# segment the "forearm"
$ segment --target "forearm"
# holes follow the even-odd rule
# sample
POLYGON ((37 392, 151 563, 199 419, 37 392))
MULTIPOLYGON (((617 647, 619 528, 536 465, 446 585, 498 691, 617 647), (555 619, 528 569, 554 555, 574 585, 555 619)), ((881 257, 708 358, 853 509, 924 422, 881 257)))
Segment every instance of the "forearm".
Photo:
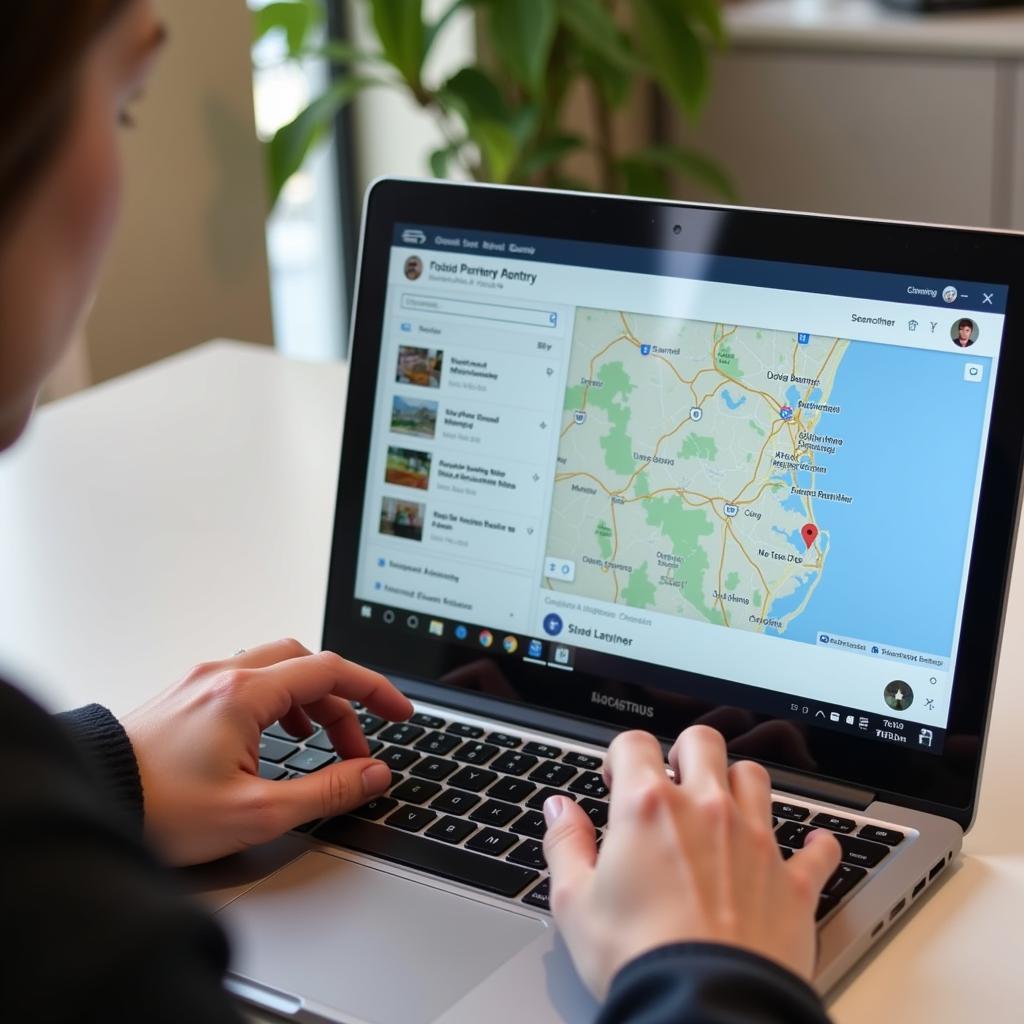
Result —
POLYGON ((653 950, 630 963, 617 974, 597 1024, 828 1024, 828 1018, 817 995, 796 976, 773 963, 754 954, 724 946, 700 943, 686 943, 653 950))

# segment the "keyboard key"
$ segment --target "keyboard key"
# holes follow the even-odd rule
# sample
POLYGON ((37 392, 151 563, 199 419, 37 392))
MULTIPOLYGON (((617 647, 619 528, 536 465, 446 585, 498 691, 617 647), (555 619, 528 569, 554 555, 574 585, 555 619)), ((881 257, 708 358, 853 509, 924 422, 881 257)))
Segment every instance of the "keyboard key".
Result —
POLYGON ((609 792, 603 779, 598 773, 588 772, 579 776, 569 787, 571 792, 599 799, 607 798, 609 792))
POLYGON ((458 818, 446 816, 437 821, 427 829, 425 835, 450 843, 457 844, 476 831, 477 826, 458 818))
POLYGON ((431 807, 439 810, 448 814, 465 814, 480 802, 481 798, 471 793, 455 789, 448 789, 443 792, 432 802, 431 807))
POLYGON ((834 909, 838 904, 838 900, 826 895, 821 895, 819 900, 815 915, 815 920, 819 921, 834 909))
POLYGON ((492 826, 505 826, 521 813, 521 809, 515 805, 504 803, 498 800, 488 799, 470 814, 470 819, 492 826))
POLYGON ((902 842, 905 837, 903 833, 893 829, 867 825, 859 831, 858 836, 867 839, 883 843, 890 846, 895 846, 902 842))
POLYGON ((382 817, 398 806, 398 802, 388 797, 381 796, 373 799, 352 812, 356 816, 370 820, 376 820, 382 817))
POLYGON ((358 716, 358 720, 364 733, 368 736, 379 730, 385 723, 385 719, 367 712, 361 712, 358 716))
POLYGON ((386 819, 385 824, 407 831, 413 832, 418 831, 434 820, 437 816, 435 811, 421 807, 401 806, 386 819))
POLYGON ((571 793, 558 789, 550 787, 544 787, 530 798, 527 802, 526 806, 531 809, 542 810, 545 801, 552 796, 562 796, 574 801, 577 799, 571 793))
POLYGON ((514 803, 519 803, 526 799, 536 788, 534 784, 522 779, 514 778, 501 778, 488 790, 487 797, 514 803))
POLYGON ((479 742, 467 742, 452 755, 458 760, 473 764, 484 764, 491 760, 498 752, 499 748, 495 745, 479 742))
POLYGON ((486 738, 487 742, 511 749, 518 748, 522 742, 520 738, 501 732, 490 732, 486 738))
POLYGON ((825 828, 842 833, 852 833, 856 827, 856 823, 854 820, 826 813, 820 813, 811 820, 812 825, 825 828))
MULTIPOLYGON (((264 734, 282 740, 293 742, 300 742, 307 737, 295 735, 289 732, 279 723, 275 723, 264 730, 264 734)), ((312 735, 314 735, 319 731, 319 727, 314 727, 314 731, 312 735)))
POLYGON ((443 878, 506 897, 516 896, 539 877, 538 871, 467 851, 463 848, 433 841, 422 836, 407 834, 380 824, 349 816, 341 816, 326 821, 314 832, 318 839, 372 855, 443 878))
POLYGON ((837 835, 838 839, 842 848, 842 859, 844 863, 852 864, 869 868, 875 867, 890 851, 889 846, 846 835, 837 835))
POLYGON ((288 774, 285 769, 278 765, 269 762, 259 761, 259 776, 264 779, 275 781, 283 778, 288 774))
POLYGON ((602 828, 607 824, 608 814, 608 802, 587 798, 579 800, 579 804, 592 820, 596 828, 602 828))
POLYGON ((307 748, 294 755, 285 763, 285 767, 296 771, 311 772, 318 770, 335 761, 336 757, 333 753, 307 748))
POLYGON ((388 790, 396 788, 405 781, 404 775, 398 772, 392 771, 391 776, 391 782, 388 790))
POLYGON ((571 751, 564 755, 563 761, 575 767, 595 771, 601 768, 603 762, 601 758, 579 752, 571 751))
POLYGON ((459 767, 455 762, 436 757, 424 757, 410 769, 410 774, 420 778, 438 781, 443 780, 459 767))
POLYGON ((284 761, 298 751, 298 746, 263 734, 260 739, 259 750, 259 757, 263 760, 276 763, 284 761))
POLYGON ((784 821, 775 832, 776 840, 779 845, 795 848, 802 848, 805 836, 812 830, 810 824, 803 824, 793 821, 784 821))
POLYGON ((558 787, 563 786, 578 773, 575 769, 565 764, 551 761, 544 761, 529 775, 530 779, 547 786, 558 787))
POLYGON ((809 809, 801 807, 784 802, 773 802, 772 807, 772 812, 775 816, 801 822, 806 820, 810 815, 809 809))
POLYGON ((431 729, 442 729, 446 724, 445 720, 436 716, 427 713, 419 712, 411 717, 409 721, 414 725, 421 726, 431 729))
POLYGON ((483 736, 485 730, 477 726, 459 722, 453 722, 447 727, 447 731, 456 735, 474 739, 478 739, 483 736))
POLYGON ((382 749, 383 745, 380 740, 370 739, 368 741, 369 752, 370 756, 376 756, 377 752, 382 749))
POLYGON ((542 839, 546 829, 546 824, 543 814, 537 811, 528 811, 509 826, 515 833, 538 839, 542 839))
POLYGON ((426 731, 422 727, 406 723, 397 723, 391 725, 380 733, 379 738, 386 743, 394 743, 404 746, 409 745, 426 731))
POLYGON ((438 783, 418 778, 410 778, 391 790, 390 795, 399 800, 418 805, 424 804, 438 794, 442 788, 438 783))
POLYGON ((415 748, 424 752, 437 755, 446 755, 459 746, 462 741, 459 737, 449 733, 429 732, 418 740, 415 744, 415 748))
POLYGON ((334 746, 331 740, 325 732, 321 731, 311 738, 306 741, 306 746, 316 749, 333 753, 335 752, 334 746))
POLYGON ((826 883, 822 890, 822 894, 829 896, 838 901, 848 894, 867 874, 866 869, 846 864, 841 864, 826 883))
POLYGON ((516 836, 491 828, 484 828, 466 842, 466 848, 493 856, 497 856, 505 852, 517 842, 516 836))
POLYGON ((526 839, 509 854, 507 860, 513 863, 520 864, 524 866, 543 870, 547 866, 543 851, 543 845, 540 841, 533 839, 526 839))
POLYGON ((789 859, 794 855, 794 850, 790 848, 782 846, 784 847, 778 847, 784 861, 789 859))
POLYGON ((501 755, 490 764, 491 768, 501 773, 517 776, 522 775, 537 765, 538 761, 537 757, 519 752, 515 752, 501 755))
POLYGON ((562 752, 560 748, 552 746, 548 744, 537 742, 529 742, 523 748, 523 752, 545 758, 556 758, 560 756, 562 752))
POLYGON ((546 878, 522 898, 522 902, 531 906, 546 910, 550 910, 549 899, 550 901, 550 879, 546 878))
POLYGON ((489 770, 465 766, 449 779, 449 785, 479 793, 498 778, 497 774, 489 770))
POLYGON ((419 760, 419 755, 413 751, 402 747, 390 746, 382 749, 375 756, 394 770, 405 770, 419 760))

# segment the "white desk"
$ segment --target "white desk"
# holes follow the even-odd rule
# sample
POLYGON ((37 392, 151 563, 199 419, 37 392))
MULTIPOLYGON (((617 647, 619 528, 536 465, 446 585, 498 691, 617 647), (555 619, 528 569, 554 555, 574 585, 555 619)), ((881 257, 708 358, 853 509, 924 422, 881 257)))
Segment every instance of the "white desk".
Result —
MULTIPOLYGON (((213 343, 42 410, 26 438, 0 464, 0 665, 56 708, 98 699, 120 713, 177 677, 193 662, 288 634, 316 647, 320 630, 346 380, 344 367, 291 363, 262 348, 213 343)), ((831 1005, 836 1022, 901 1021, 943 1022, 1020 1020, 1024 1003, 1024 976, 1018 954, 1024 911, 1024 815, 1017 782, 1024 725, 1024 693, 1018 681, 1024 660, 1024 597, 1017 572, 978 824, 967 839, 963 865, 850 980, 831 1005)))

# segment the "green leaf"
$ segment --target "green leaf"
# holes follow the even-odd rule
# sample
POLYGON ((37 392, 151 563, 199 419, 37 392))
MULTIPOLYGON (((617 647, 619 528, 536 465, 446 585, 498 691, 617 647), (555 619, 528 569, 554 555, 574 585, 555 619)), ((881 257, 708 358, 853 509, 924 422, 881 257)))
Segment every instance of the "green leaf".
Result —
POLYGON ((519 143, 507 125, 501 122, 484 119, 478 119, 468 124, 470 136, 479 147, 488 173, 489 180, 498 183, 508 182, 511 171, 517 160, 519 149, 519 143))
POLYGON ((618 160, 617 167, 621 175, 625 192, 632 195, 663 198, 668 196, 668 174, 664 167, 660 167, 641 159, 630 157, 618 160))
POLYGON ((709 65, 704 43, 698 38, 683 9, 676 0, 633 0, 634 27, 639 49, 648 60, 651 72, 671 99, 691 116, 703 105, 709 81, 709 65))
POLYGON ((642 66, 630 48, 628 42, 618 28, 609 12, 600 0, 559 0, 558 7, 562 22, 577 42, 607 63, 622 70, 634 72, 643 71, 642 66))
POLYGON ((270 32, 280 30, 284 32, 287 42, 289 55, 295 57, 301 52, 312 29, 323 20, 323 8, 312 0, 282 0, 269 4, 253 13, 254 27, 254 40, 258 41, 270 32))
POLYGON ((633 155, 630 159, 648 166, 678 173, 689 179, 707 187, 729 201, 737 201, 738 195, 729 176, 719 164, 710 158, 696 151, 684 147, 667 145, 651 147, 633 155))
POLYGON ((582 139, 576 136, 563 135, 552 138, 542 143, 523 159, 518 169, 522 177, 529 177, 543 170, 562 159, 570 153, 583 147, 584 143, 582 139))
POLYGON ((380 83, 375 80, 356 77, 347 77, 334 83, 326 93, 315 100, 296 116, 294 120, 280 128, 268 144, 269 186, 271 208, 275 204, 285 184, 302 165, 311 149, 332 125, 338 113, 350 99, 363 89, 380 83))
POLYGON ((542 92, 545 73, 557 27, 558 15, 555 0, 497 0, 489 9, 490 27, 489 41, 500 59, 516 81, 525 87, 535 97, 542 92))
POLYGON ((720 46, 727 44, 727 35, 722 17, 719 0, 686 0, 686 6, 691 11, 693 18, 702 24, 715 42, 720 46))
POLYGON ((455 155, 458 147, 453 143, 434 151, 430 154, 429 161, 430 170, 434 177, 439 178, 447 178, 449 160, 455 155))
MULTIPOLYGON (((456 13, 468 4, 472 6, 472 0, 454 0, 450 5, 436 21, 425 26, 424 47, 424 59, 432 47, 436 39, 452 17, 456 13)), ((716 0, 709 0, 710 3, 716 0)))
POLYGON ((587 74, 599 89, 606 103, 613 109, 618 109, 625 103, 631 93, 637 77, 635 73, 608 63, 591 51, 583 50, 580 55, 583 66, 587 74))
POLYGON ((502 121, 508 120, 509 113, 505 100, 498 87, 490 76, 478 67, 468 67, 462 69, 445 83, 439 91, 439 97, 445 105, 454 107, 467 121, 480 118, 502 121))
POLYGON ((426 52, 425 28, 422 17, 421 0, 371 0, 374 25, 385 56, 396 68, 413 91, 418 94, 421 89, 421 71, 426 52))
POLYGON ((303 55, 315 57, 321 57, 333 64, 340 66, 348 66, 358 63, 378 63, 384 60, 382 53, 361 50, 345 40, 331 39, 320 45, 305 48, 303 55))

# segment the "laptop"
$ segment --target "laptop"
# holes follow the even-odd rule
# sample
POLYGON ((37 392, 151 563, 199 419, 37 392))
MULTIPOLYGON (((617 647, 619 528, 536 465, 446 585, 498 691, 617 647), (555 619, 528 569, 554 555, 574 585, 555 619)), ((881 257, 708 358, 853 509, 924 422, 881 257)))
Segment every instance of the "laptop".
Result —
MULTIPOLYGON (((204 869, 199 881, 234 940, 230 988, 251 1005, 294 1020, 410 1024, 590 1021, 597 1007, 578 979, 549 913, 541 804, 554 791, 577 799, 602 834, 609 806, 601 760, 616 732, 643 727, 668 744, 690 723, 708 723, 723 732, 732 755, 762 761, 773 777, 773 824, 784 857, 816 826, 836 832, 844 860, 819 897, 817 989, 824 995, 950 871, 974 816, 1019 504, 1022 447, 1021 348, 1006 343, 1022 296, 1020 235, 514 188, 380 179, 366 198, 323 646, 386 672, 416 704, 416 717, 397 726, 360 710, 373 753, 393 768, 391 790, 348 816, 310 823, 273 843, 204 869)), ((303 740, 274 725, 263 735, 261 774, 277 780, 321 768, 336 756, 322 732, 303 740)))

